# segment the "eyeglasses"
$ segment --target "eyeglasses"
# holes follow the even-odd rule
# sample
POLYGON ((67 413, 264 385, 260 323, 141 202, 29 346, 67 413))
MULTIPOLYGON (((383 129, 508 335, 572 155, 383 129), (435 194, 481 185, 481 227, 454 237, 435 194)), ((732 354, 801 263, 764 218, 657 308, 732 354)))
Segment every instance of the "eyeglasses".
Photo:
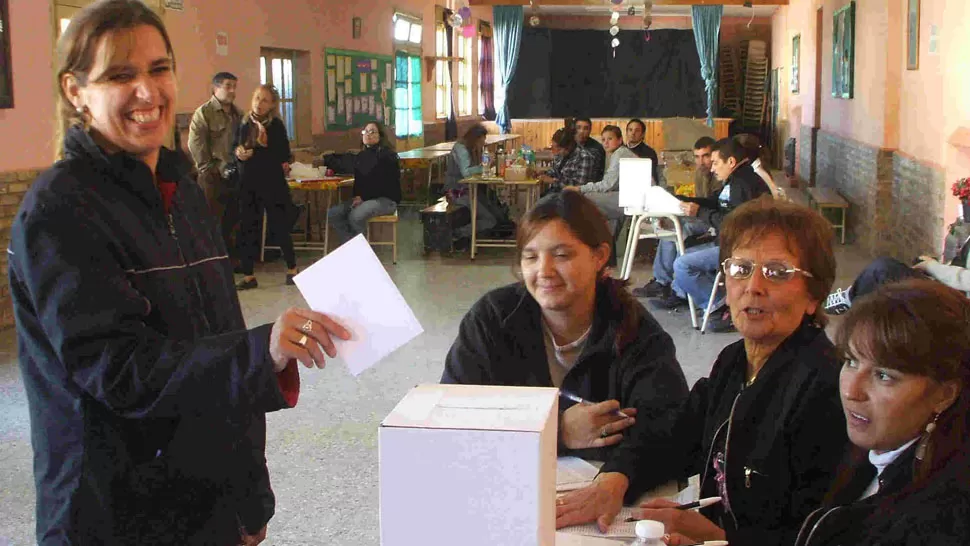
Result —
POLYGON ((361 134, 364 135, 370 135, 379 134, 379 131, 372 129, 368 130, 362 130, 361 134))
POLYGON ((806 277, 813 278, 811 273, 802 269, 791 266, 783 262, 777 261, 773 261, 760 264, 751 260, 736 257, 732 257, 723 261, 721 266, 725 274, 735 280, 744 280, 750 278, 759 264, 762 272, 765 279, 778 283, 785 282, 793 278, 795 273, 800 273, 806 277))

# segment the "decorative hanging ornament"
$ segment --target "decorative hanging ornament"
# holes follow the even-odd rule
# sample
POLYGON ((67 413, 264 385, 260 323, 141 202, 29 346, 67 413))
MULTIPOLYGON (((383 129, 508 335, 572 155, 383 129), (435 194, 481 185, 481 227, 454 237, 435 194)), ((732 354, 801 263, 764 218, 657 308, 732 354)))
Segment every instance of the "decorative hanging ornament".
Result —
POLYGON ((615 25, 618 23, 619 19, 619 13, 615 11, 611 13, 610 21, 611 25, 615 25))
POLYGON ((530 26, 535 27, 536 27, 540 24, 540 20, 538 16, 534 15, 532 15, 529 20, 529 22, 530 26))
POLYGON ((615 25, 610 27, 609 31, 610 35, 616 37, 619 32, 619 27, 615 25))
POLYGON ((464 6, 457 11, 457 14, 462 17, 466 21, 470 21, 472 16, 471 10, 469 6, 464 6))
POLYGON ((611 42, 611 46, 614 48, 618 47, 620 43, 618 39, 619 38, 613 38, 611 42))
POLYGON ((634 16, 636 15, 636 11, 634 6, 630 6, 627 12, 628 15, 630 16, 634 16))
POLYGON ((462 27, 462 33, 463 37, 467 38, 471 38, 475 36, 477 32, 476 26, 472 25, 469 25, 462 27))
POLYGON ((461 27, 463 23, 463 18, 458 14, 456 13, 449 16, 447 21, 450 26, 454 28, 461 27))

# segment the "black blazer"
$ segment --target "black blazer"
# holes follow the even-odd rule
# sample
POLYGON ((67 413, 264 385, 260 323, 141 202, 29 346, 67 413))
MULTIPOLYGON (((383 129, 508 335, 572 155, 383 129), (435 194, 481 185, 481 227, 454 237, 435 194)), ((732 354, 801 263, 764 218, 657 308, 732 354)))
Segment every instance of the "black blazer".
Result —
MULTIPOLYGON (((267 126, 267 147, 255 146, 253 156, 248 161, 237 161, 239 169, 240 188, 245 191, 254 191, 270 203, 282 203, 289 202, 289 192, 282 165, 291 160, 291 151, 285 126, 279 118, 273 118, 267 126)), ((238 128, 232 146, 234 151, 238 145, 247 143, 252 122, 248 115, 238 128)))
MULTIPOLYGON (((607 461, 614 469, 632 472, 643 443, 664 441, 668 438, 676 411, 687 395, 686 380, 676 358, 673 340, 647 311, 643 308, 638 336, 618 354, 613 344, 615 331, 622 316, 601 287, 597 293, 596 311, 589 339, 574 366, 564 377, 562 388, 591 401, 618 400, 622 407, 634 407, 638 409, 637 424, 628 431, 622 443, 610 448, 573 451, 561 449, 559 454, 571 454, 590 459, 607 461)), ((521 282, 488 292, 471 309, 462 320, 457 337, 447 356, 441 383, 552 387, 541 321, 541 308, 521 282)), ((560 413, 575 403, 560 398, 560 413)))
POLYGON ((714 456, 727 445, 726 476, 732 513, 726 513, 722 504, 703 510, 705 515, 724 528, 731 545, 760 545, 791 544, 803 519, 820 505, 847 443, 845 420, 837 388, 840 368, 833 346, 822 329, 807 320, 770 356, 753 384, 744 388, 747 360, 743 339, 726 347, 716 359, 709 378, 702 378, 694 385, 674 427, 674 441, 644 450, 633 474, 627 474, 631 484, 627 499, 632 501, 643 492, 668 481, 701 474, 701 497, 719 496, 713 465, 714 456))

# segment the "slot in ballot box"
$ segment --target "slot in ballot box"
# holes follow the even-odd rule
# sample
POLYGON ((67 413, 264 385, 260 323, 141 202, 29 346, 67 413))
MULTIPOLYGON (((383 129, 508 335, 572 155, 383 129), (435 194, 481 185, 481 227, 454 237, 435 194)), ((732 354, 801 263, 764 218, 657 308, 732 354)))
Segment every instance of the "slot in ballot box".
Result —
POLYGON ((508 387, 461 385, 422 385, 410 390, 378 428, 381 546, 497 546, 553 546, 555 541, 555 514, 558 411, 558 389, 552 388, 508 387))

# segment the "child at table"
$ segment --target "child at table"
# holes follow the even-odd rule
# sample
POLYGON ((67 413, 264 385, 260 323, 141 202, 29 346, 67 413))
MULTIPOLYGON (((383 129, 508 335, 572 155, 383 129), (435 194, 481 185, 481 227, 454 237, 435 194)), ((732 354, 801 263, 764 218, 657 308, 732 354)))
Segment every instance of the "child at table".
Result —
POLYGON ((401 199, 400 169, 398 156, 392 148, 386 135, 385 127, 376 122, 368 122, 362 130, 362 149, 356 156, 354 163, 354 180, 352 200, 340 203, 328 210, 328 220, 343 241, 365 232, 369 219, 376 217, 394 214, 401 199))

